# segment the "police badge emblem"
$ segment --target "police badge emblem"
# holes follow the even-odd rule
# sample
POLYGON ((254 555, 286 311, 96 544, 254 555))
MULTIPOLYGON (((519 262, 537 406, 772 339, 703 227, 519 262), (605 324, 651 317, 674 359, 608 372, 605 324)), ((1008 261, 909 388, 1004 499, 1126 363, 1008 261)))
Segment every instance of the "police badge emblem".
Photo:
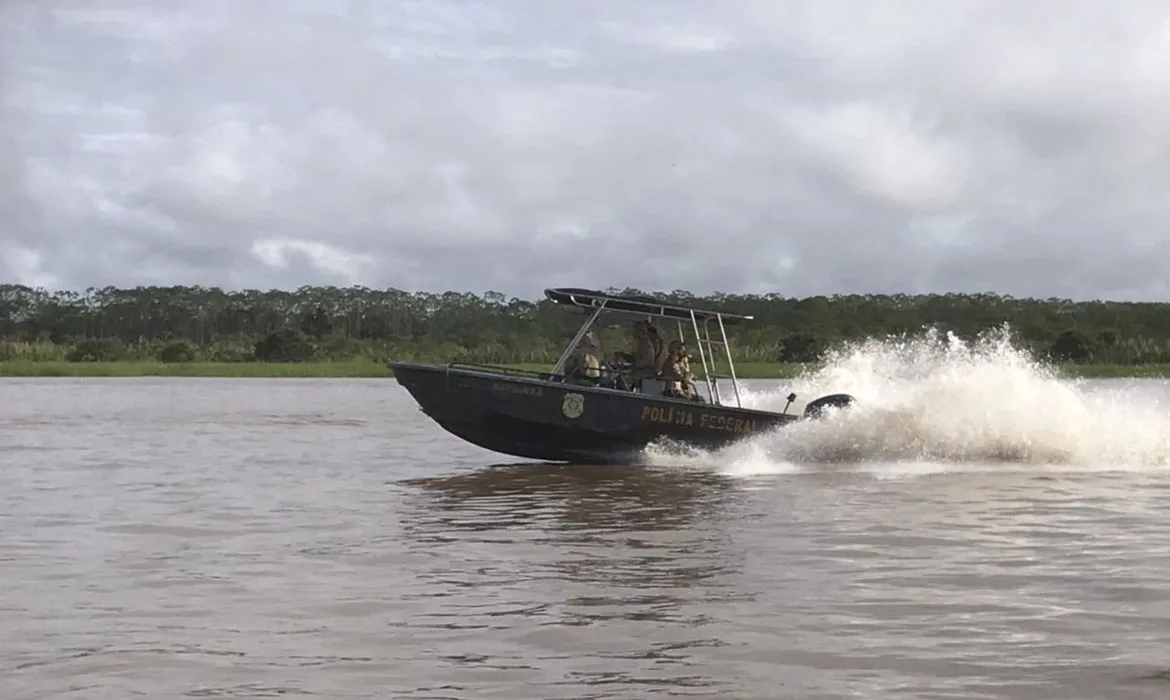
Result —
POLYGON ((562 412, 568 418, 575 419, 582 415, 584 408, 584 398, 581 394, 575 393, 567 393, 564 397, 562 404, 562 412))

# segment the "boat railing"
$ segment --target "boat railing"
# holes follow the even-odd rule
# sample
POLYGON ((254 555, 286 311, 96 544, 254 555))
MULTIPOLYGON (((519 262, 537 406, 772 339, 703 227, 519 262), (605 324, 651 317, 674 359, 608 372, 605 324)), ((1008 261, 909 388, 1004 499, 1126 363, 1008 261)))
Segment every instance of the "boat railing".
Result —
POLYGON ((719 379, 730 379, 735 405, 742 408, 742 399, 735 366, 725 325, 741 320, 749 320, 753 317, 658 303, 653 300, 616 296, 588 290, 563 288, 546 290, 546 295, 557 303, 568 303, 591 311, 561 354, 551 371, 541 378, 564 381, 567 365, 572 354, 603 311, 612 310, 616 312, 638 314, 675 319, 680 341, 687 335, 683 325, 689 325, 695 339, 702 379, 707 388, 708 398, 713 404, 724 405, 719 379), (726 365, 726 372, 721 372, 721 365, 726 365))
POLYGON ((562 376, 565 370, 566 364, 578 345, 606 307, 606 300, 598 302, 594 302, 594 307, 592 312, 578 330, 570 342, 564 349, 551 371, 553 375, 562 376))
POLYGON ((458 369, 479 370, 519 377, 558 381, 564 377, 560 374, 553 372, 532 370, 488 364, 472 363, 452 362, 447 365, 447 369, 458 369))
POLYGON ((692 313, 691 323, 702 369, 702 378, 707 386, 709 396, 713 403, 724 405, 723 398, 720 392, 719 379, 730 379, 736 407, 743 407, 734 362, 722 317, 718 314, 704 319, 701 325, 698 318, 692 313), (713 339, 710 324, 714 320, 718 327, 718 336, 713 339), (720 372, 720 354, 727 369, 726 373, 720 372))

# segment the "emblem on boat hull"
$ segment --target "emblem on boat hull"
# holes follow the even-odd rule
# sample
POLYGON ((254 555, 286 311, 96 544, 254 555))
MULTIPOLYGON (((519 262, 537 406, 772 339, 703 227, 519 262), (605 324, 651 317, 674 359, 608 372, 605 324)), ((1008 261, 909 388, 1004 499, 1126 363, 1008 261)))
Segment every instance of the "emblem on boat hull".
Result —
POLYGON ((584 408, 584 398, 581 394, 575 393, 567 393, 562 402, 562 412, 567 418, 576 419, 582 415, 584 408))

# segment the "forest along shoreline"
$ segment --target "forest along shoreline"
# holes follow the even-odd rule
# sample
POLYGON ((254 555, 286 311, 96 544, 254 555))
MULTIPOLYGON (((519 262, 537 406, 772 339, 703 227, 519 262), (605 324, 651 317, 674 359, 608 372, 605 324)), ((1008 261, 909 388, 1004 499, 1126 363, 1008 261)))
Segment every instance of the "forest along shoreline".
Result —
MULTIPOLYGON (((548 370, 582 319, 545 300, 529 301, 496 293, 414 293, 391 289, 303 287, 294 291, 235 291, 202 287, 147 287, 54 292, 17 285, 0 285, 0 376, 390 377, 384 357, 444 363, 454 361, 548 370)), ((930 327, 968 340, 1008 324, 1016 344, 1071 377, 1170 377, 1170 307, 1169 303, 1019 299, 991 294, 814 296, 806 298, 760 295, 666 293, 611 289, 615 293, 649 296, 673 303, 753 316, 755 320, 728 329, 739 376, 746 379, 792 377, 815 368, 825 351, 859 339, 918 334, 930 327)), ((617 320, 597 329, 603 348, 629 345, 629 329, 617 320)))
MULTIPOLYGON (((326 362, 192 362, 168 363, 153 361, 76 362, 58 361, 0 361, 0 377, 152 377, 261 378, 389 378, 394 375, 383 363, 370 361, 326 362)), ((1057 366, 1061 375, 1068 378, 1170 378, 1170 364, 1120 365, 1066 364, 1057 366)), ((813 363, 749 363, 737 363, 736 372, 739 379, 788 379, 816 370, 820 365, 813 363)), ((549 371, 553 365, 504 363, 497 366, 538 371, 549 371)))

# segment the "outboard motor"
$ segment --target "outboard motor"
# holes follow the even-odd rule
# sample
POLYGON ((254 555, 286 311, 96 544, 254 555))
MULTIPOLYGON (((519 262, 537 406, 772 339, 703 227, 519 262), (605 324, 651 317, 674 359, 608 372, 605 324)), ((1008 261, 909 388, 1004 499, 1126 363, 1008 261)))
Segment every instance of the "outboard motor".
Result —
POLYGON ((806 419, 816 419, 822 417, 826 409, 830 407, 837 408, 846 408, 856 402, 856 399, 851 395, 843 393, 839 393, 822 396, 808 403, 804 409, 803 416, 806 419))

